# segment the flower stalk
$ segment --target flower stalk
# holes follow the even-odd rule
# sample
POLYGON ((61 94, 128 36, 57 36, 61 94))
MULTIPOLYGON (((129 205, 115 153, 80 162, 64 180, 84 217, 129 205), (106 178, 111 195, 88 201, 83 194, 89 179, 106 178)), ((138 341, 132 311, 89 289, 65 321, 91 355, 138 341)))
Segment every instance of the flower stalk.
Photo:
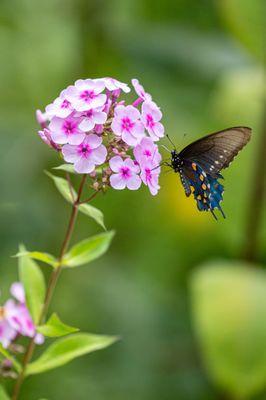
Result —
MULTIPOLYGON (((80 204, 81 197, 84 187, 86 181, 87 175, 83 175, 79 188, 77 198, 73 203, 70 217, 67 229, 61 248, 58 261, 58 266, 51 274, 46 293, 45 301, 43 307, 40 317, 38 326, 43 322, 48 310, 56 285, 62 269, 62 261, 65 254, 68 248, 73 232, 78 212, 78 207, 81 203, 80 204)), ((22 365, 22 369, 19 375, 15 384, 12 396, 12 400, 17 400, 24 380, 27 366, 31 359, 33 355, 35 347, 34 336, 30 341, 25 353, 22 365)))

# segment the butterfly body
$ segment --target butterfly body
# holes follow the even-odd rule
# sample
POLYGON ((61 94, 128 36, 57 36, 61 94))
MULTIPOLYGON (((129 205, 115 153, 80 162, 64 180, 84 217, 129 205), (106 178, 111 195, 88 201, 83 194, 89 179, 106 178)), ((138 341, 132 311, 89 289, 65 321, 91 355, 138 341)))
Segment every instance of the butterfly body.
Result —
POLYGON ((220 205, 224 190, 223 186, 218 180, 223 178, 220 172, 222 169, 227 168, 232 160, 250 139, 251 129, 246 127, 236 127, 214 133, 200 139, 186 147, 179 153, 175 148, 171 153, 171 164, 169 164, 174 171, 180 175, 181 182, 184 188, 186 196, 194 195, 199 211, 211 211, 214 217, 216 218, 213 210, 217 208, 222 214, 224 218, 225 216, 220 205))

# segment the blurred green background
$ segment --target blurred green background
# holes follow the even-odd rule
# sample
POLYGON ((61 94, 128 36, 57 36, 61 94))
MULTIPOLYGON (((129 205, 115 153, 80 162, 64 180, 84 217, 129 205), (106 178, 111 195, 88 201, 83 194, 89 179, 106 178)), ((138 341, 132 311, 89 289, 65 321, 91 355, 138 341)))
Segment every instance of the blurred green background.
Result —
MULTIPOLYGON (((0 103, 0 267, 2 300, 7 296, 10 283, 17 278, 16 261, 9 257, 17 251, 18 243, 23 242, 29 249, 44 250, 57 254, 66 226, 70 210, 43 171, 60 163, 55 154, 42 144, 36 133, 35 108, 43 109, 65 87, 79 78, 109 76, 128 82, 135 76, 163 109, 165 128, 179 148, 193 140, 213 131, 236 125, 246 125, 253 128, 253 139, 225 173, 224 209, 227 219, 216 222, 211 216, 197 211, 193 199, 187 199, 176 175, 172 173, 161 175, 161 192, 154 199, 145 188, 138 192, 110 191, 93 203, 104 212, 107 226, 116 230, 117 234, 109 253, 91 265, 64 272, 60 280, 53 303, 63 321, 89 332, 121 335, 122 341, 106 350, 81 358, 62 368, 29 379, 24 385, 22 399, 33 400, 44 398, 51 400, 159 400, 266 399, 266 282, 265 273, 266 249, 264 245, 266 236, 265 210, 259 214, 259 225, 254 220, 253 212, 259 212, 262 193, 257 186, 263 184, 263 170, 255 180, 255 170, 259 172, 263 133, 263 89, 263 0, 93 0, 0 0, 0 48, 1 54, 0 77, 1 92, 0 103), (250 242, 253 264, 240 261, 250 242), (261 198, 253 200, 254 190, 261 198)), ((80 215, 73 242, 99 231, 99 226, 80 215)))

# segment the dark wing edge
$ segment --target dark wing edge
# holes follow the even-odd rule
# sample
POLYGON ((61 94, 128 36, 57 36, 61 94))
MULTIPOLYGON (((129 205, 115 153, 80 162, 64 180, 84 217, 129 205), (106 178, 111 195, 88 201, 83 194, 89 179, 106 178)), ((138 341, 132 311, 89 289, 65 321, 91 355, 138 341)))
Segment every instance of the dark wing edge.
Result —
POLYGON ((208 173, 217 174, 222 169, 226 169, 239 152, 250 140, 252 129, 248 127, 240 126, 230 128, 213 133, 201 138, 185 147, 179 154, 182 158, 189 160, 197 160, 208 173))

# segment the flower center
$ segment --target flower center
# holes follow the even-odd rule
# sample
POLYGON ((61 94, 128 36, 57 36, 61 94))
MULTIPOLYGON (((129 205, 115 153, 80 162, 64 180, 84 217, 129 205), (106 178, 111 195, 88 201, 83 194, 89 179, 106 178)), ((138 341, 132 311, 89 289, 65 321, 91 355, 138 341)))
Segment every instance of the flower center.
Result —
POLYGON ((146 149, 145 149, 143 154, 148 157, 151 157, 152 154, 150 150, 146 149))
POLYGON ((67 100, 66 99, 62 102, 61 107, 61 108, 65 109, 69 108, 69 107, 71 103, 67 100))
POLYGON ((65 121, 63 125, 63 129, 66 135, 74 134, 76 132, 76 128, 77 124, 71 121, 65 121))
POLYGON ((153 128, 155 124, 152 116, 153 115, 147 114, 146 119, 147 127, 153 128))
POLYGON ((79 147, 78 151, 79 155, 85 158, 89 158, 87 157, 91 154, 92 150, 88 144, 81 144, 79 147))
POLYGON ((127 179, 131 177, 131 172, 129 168, 127 167, 122 167, 120 170, 121 174, 124 179, 127 179))
POLYGON ((91 118, 93 115, 93 110, 91 109, 87 111, 86 111, 85 115, 87 118, 91 118))
POLYGON ((148 168, 146 168, 145 171, 146 176, 146 180, 149 182, 151 182, 152 176, 151 170, 148 168))
POLYGON ((121 122, 122 122, 122 129, 128 131, 128 132, 133 128, 134 124, 128 117, 124 117, 126 118, 123 118, 121 122))
POLYGON ((89 102, 97 96, 95 95, 94 91, 84 90, 82 93, 81 91, 80 98, 86 102, 89 102))

